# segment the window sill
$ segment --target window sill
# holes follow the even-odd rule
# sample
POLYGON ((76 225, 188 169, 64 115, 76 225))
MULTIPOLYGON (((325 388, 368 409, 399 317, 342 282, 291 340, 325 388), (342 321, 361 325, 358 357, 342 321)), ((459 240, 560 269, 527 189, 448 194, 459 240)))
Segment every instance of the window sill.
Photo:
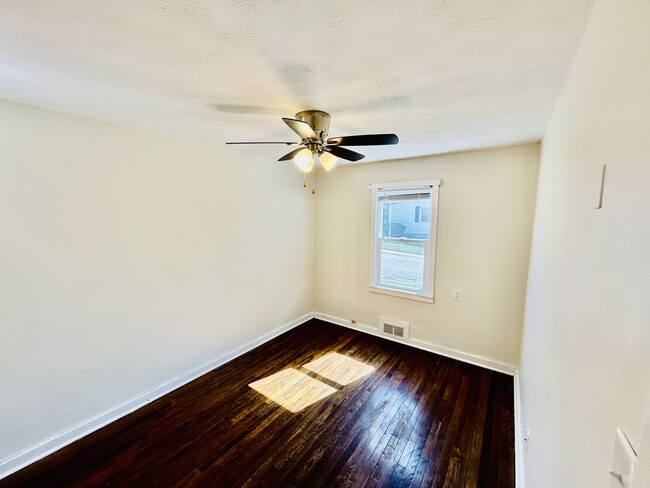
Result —
POLYGON ((374 293, 378 293, 413 300, 428 303, 434 303, 434 298, 409 292, 398 290, 381 287, 373 286, 369 286, 369 291, 374 293))

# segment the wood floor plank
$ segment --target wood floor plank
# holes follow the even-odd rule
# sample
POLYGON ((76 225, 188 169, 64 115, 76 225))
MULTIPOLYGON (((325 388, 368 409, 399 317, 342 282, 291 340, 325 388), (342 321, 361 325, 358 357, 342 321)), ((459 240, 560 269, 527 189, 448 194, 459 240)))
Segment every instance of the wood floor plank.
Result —
MULTIPOLYGON (((134 486, 223 487, 361 487, 514 488, 513 385, 511 377, 314 319, 286 333, 1 481, 0 487, 134 486), (290 368, 332 388, 332 394, 294 413, 247 385, 290 368), (350 379, 351 358, 375 369, 344 386, 336 382, 336 354, 327 360, 327 367, 314 372, 302 366, 333 352, 341 355, 341 372, 350 379)), ((300 395, 323 390, 305 379, 300 395)))

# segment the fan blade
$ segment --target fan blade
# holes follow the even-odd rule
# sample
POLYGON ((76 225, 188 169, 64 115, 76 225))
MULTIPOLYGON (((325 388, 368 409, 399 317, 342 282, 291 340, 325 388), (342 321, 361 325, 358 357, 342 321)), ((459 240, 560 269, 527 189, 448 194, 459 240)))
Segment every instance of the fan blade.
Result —
POLYGON ((339 158, 351 161, 357 161, 363 159, 365 155, 346 149, 342 147, 334 146, 325 146, 324 150, 339 158))
POLYGON ((301 143, 296 142, 290 142, 270 141, 261 142, 259 141, 255 141, 253 142, 226 142, 225 144, 255 144, 276 144, 293 145, 297 145, 301 143))
POLYGON ((280 161, 285 161, 293 159, 296 156, 302 151, 307 148, 302 147, 297 149, 296 149, 285 155, 279 159, 277 160, 280 161))
POLYGON ((366 135, 348 136, 330 138, 326 141, 328 145, 343 146, 360 146, 383 145, 389 145, 398 144, 399 140, 396 134, 370 134, 366 135))
POLYGON ((281 119, 295 132, 303 139, 317 139, 317 136, 311 126, 305 122, 301 120, 288 118, 281 119))

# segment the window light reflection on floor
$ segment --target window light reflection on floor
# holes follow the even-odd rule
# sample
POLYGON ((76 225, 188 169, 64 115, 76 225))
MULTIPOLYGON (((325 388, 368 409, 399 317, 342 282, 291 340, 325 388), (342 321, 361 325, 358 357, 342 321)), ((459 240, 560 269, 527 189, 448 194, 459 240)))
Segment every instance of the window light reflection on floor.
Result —
POLYGON ((375 368, 356 360, 337 353, 330 353, 304 365, 303 368, 316 373, 319 375, 344 386, 349 384, 357 380, 374 372, 375 368))
POLYGON ((310 405, 328 396, 338 390, 328 385, 292 368, 289 368, 247 385, 249 386, 293 413, 297 412, 310 405))
MULTIPOLYGON (((339 390, 293 368, 289 368, 247 385, 294 414, 339 390)), ((339 385, 345 386, 374 372, 375 368, 341 354, 335 353, 330 353, 304 365, 303 368, 339 385)))

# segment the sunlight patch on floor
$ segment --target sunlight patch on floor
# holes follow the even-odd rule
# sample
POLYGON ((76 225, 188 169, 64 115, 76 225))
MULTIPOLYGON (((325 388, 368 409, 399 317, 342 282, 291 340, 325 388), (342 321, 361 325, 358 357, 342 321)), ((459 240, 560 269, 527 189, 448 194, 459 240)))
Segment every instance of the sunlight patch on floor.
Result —
POLYGON ((328 385, 292 368, 289 368, 247 385, 293 413, 297 412, 310 405, 336 392, 336 389, 328 385))
POLYGON ((302 367, 316 373, 321 376, 344 386, 349 384, 357 380, 374 372, 375 368, 361 362, 337 353, 330 353, 302 366, 302 367))

